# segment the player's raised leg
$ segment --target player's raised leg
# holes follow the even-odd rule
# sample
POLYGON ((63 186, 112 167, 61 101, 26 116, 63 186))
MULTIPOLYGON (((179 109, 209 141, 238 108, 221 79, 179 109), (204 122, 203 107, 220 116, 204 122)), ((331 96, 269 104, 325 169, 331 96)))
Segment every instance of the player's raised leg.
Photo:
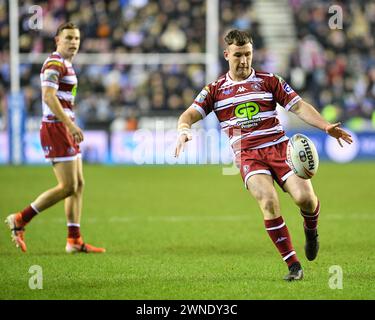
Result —
POLYGON ((265 227, 272 241, 287 264, 289 269, 289 272, 284 279, 290 281, 295 280, 299 280, 303 278, 303 273, 302 268, 292 244, 292 240, 287 227, 280 213, 280 208, 278 196, 273 184, 273 180, 271 176, 266 174, 256 174, 251 176, 247 181, 247 186, 250 192, 257 201, 263 214, 265 227))
POLYGON ((80 223, 82 211, 84 185, 83 166, 81 157, 78 157, 76 161, 76 170, 74 174, 77 178, 77 187, 75 193, 65 199, 65 203, 64 203, 67 222, 68 232, 67 242, 66 247, 66 251, 69 253, 81 252, 92 253, 101 253, 105 252, 105 248, 98 248, 91 245, 83 242, 80 229, 80 223))
POLYGON ((304 231, 306 240, 305 247, 305 254, 308 260, 313 261, 316 257, 319 250, 319 240, 317 228, 320 209, 320 203, 313 189, 311 181, 303 179, 295 175, 289 177, 284 185, 284 189, 289 193, 296 204, 300 209, 301 214, 304 219, 304 231))

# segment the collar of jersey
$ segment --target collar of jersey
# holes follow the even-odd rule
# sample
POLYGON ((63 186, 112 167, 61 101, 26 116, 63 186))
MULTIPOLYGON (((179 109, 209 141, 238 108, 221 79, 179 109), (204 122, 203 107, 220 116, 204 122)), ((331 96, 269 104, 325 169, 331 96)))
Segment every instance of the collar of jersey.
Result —
POLYGON ((252 67, 251 71, 252 70, 249 76, 245 79, 241 81, 237 81, 233 80, 230 76, 229 71, 227 72, 226 77, 226 82, 228 82, 236 84, 246 83, 247 82, 255 76, 255 71, 252 67))

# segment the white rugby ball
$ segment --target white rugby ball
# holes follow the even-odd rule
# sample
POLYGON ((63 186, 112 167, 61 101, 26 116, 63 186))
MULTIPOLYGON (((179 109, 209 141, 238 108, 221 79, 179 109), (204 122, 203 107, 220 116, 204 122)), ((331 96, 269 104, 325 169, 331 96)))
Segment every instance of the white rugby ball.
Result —
POLYGON ((316 148, 312 141, 306 136, 298 133, 294 135, 289 139, 287 147, 287 161, 289 165, 296 175, 304 179, 311 179, 316 173, 318 169, 319 163, 319 156, 317 152, 316 148))

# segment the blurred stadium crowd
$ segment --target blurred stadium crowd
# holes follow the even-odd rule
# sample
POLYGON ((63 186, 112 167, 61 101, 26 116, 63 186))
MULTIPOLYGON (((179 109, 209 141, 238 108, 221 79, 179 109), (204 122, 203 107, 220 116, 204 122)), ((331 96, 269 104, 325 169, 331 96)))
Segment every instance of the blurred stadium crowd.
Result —
MULTIPOLYGON (((343 29, 330 30, 328 23, 330 15, 327 8, 332 4, 327 1, 288 0, 293 13, 298 37, 295 50, 290 57, 289 73, 282 75, 302 96, 314 104, 329 121, 346 121, 355 129, 375 129, 375 3, 370 1, 335 1, 343 10, 343 29)), ((66 21, 73 21, 80 27, 82 39, 80 53, 205 53, 206 3, 202 0, 82 0, 56 0, 50 1, 20 0, 20 52, 25 53, 48 53, 54 50, 53 36, 58 25, 66 21), (43 8, 43 30, 30 30, 28 22, 30 15, 28 8, 34 4, 43 8)), ((136 129, 138 117, 158 115, 165 116, 175 115, 188 106, 205 83, 205 66, 200 64, 182 65, 128 65, 124 64, 96 65, 94 60, 90 65, 76 65, 79 82, 77 101, 79 118, 85 128, 108 128, 115 119, 125 119, 123 129, 136 129)), ((253 1, 220 0, 220 37, 230 28, 249 29, 253 35, 255 51, 253 64, 255 68, 271 72, 277 72, 268 55, 260 30, 260 22, 254 9, 253 1)), ((7 0, 0 0, 0 117, 5 114, 5 93, 10 89, 9 57, 9 25, 7 0)), ((21 86, 25 93, 28 115, 37 117, 41 115, 40 85, 39 74, 41 66, 37 64, 23 64, 21 68, 21 86)), ((226 72, 226 62, 220 57, 221 73, 226 72)))
POLYGON ((292 83, 294 88, 310 99, 323 113, 326 118, 331 121, 345 121, 347 126, 355 130, 375 129, 375 2, 363 0, 357 1, 339 1, 331 3, 330 1, 311 1, 289 0, 293 10, 298 36, 298 45, 291 57, 289 78, 296 78, 292 83), (327 11, 331 5, 340 5, 343 14, 342 29, 330 29, 328 22, 332 15, 327 11))

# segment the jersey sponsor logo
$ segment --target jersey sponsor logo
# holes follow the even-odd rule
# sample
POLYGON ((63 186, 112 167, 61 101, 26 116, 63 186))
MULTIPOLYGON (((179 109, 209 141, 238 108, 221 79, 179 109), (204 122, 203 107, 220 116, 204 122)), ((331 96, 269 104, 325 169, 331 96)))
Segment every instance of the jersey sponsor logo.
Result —
POLYGON ((64 66, 62 62, 56 61, 49 61, 48 63, 47 61, 46 67, 48 67, 53 66, 53 65, 58 67, 62 67, 64 66))
POLYGON ((77 89, 77 85, 74 85, 72 89, 71 93, 73 97, 76 97, 77 89))
POLYGON ((233 88, 229 88, 231 89, 227 89, 223 91, 224 96, 225 95, 228 95, 232 93, 233 92, 233 88))
POLYGON ((44 146, 43 149, 45 156, 48 156, 50 152, 52 149, 52 147, 50 146, 44 146))
POLYGON ((254 117, 253 116, 259 113, 260 109, 258 104, 254 102, 249 102, 238 105, 235 109, 235 116, 239 118, 246 118, 250 120, 254 117))
POLYGON ((245 165, 244 164, 243 169, 244 174, 247 174, 249 172, 250 168, 250 166, 249 165, 245 165))
POLYGON ((68 154, 73 155, 75 154, 75 148, 73 147, 69 147, 67 150, 68 154))
POLYGON ((278 79, 279 81, 282 85, 283 90, 289 95, 291 93, 295 91, 285 82, 285 81, 281 76, 277 75, 275 75, 278 79))
POLYGON ((47 81, 51 82, 56 83, 58 82, 59 72, 55 70, 51 69, 46 69, 42 75, 43 81, 47 81))
POLYGON ((237 91, 236 93, 238 93, 241 92, 239 93, 247 91, 247 89, 245 87, 241 86, 240 86, 237 91))
POLYGON ((288 94, 292 93, 293 92, 294 92, 292 88, 285 82, 284 82, 282 86, 284 91, 288 94))
POLYGON ((284 79, 280 76, 276 74, 275 73, 275 77, 279 80, 280 83, 284 82, 284 79))
POLYGON ((206 86, 198 95, 195 100, 198 103, 203 103, 207 96, 208 92, 206 89, 206 86))
POLYGON ((255 119, 252 117, 259 113, 260 109, 259 105, 257 103, 253 102, 248 102, 238 105, 235 109, 235 116, 238 118, 244 119, 237 122, 236 126, 242 127, 240 128, 245 129, 253 127, 260 125, 258 124, 263 120, 260 118, 255 118, 255 119))

